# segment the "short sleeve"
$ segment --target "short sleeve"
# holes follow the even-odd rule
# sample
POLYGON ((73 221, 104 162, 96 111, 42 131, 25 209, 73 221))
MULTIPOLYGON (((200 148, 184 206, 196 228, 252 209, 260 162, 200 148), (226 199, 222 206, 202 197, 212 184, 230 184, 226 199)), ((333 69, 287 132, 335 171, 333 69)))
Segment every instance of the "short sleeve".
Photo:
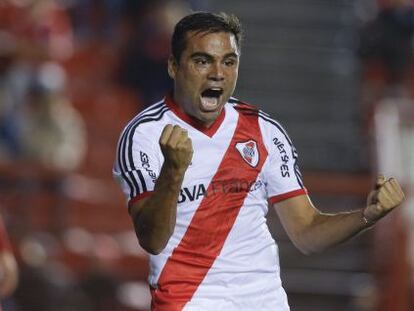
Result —
POLYGON ((263 129, 264 140, 268 150, 269 156, 264 168, 263 174, 265 179, 268 199, 269 203, 275 203, 289 198, 307 193, 302 181, 302 176, 298 164, 298 154, 292 142, 284 128, 279 123, 268 117, 263 117, 261 120, 261 126, 263 129))
POLYGON ((158 146, 158 139, 155 139, 153 135, 149 129, 135 128, 131 126, 126 128, 122 134, 118 143, 115 162, 113 168, 113 176, 120 186, 126 197, 128 205, 150 194, 154 189, 155 183, 159 174, 160 166, 160 160, 159 158, 161 153, 158 146))

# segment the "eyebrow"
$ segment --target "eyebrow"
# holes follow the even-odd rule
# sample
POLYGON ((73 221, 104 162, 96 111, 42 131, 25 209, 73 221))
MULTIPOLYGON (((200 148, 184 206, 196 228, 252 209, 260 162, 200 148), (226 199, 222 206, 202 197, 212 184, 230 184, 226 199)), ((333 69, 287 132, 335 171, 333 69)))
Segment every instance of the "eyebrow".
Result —
POLYGON ((239 55, 233 52, 227 54, 223 57, 225 58, 229 58, 231 57, 238 58, 239 56, 239 55))
POLYGON ((204 57, 209 59, 213 59, 213 56, 207 53, 201 52, 196 52, 192 54, 191 57, 192 58, 200 57, 204 57))
MULTIPOLYGON (((211 55, 207 53, 201 52, 195 52, 189 57, 193 58, 200 57, 204 57, 209 59, 213 59, 215 58, 211 55)), ((222 58, 229 58, 231 57, 238 58, 238 55, 236 53, 232 52, 227 54, 222 58)))

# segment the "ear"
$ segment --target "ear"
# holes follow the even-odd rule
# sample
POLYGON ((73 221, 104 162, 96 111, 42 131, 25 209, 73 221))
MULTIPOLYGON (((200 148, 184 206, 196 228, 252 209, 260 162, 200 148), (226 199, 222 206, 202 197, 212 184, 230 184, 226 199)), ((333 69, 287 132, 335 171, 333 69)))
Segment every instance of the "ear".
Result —
POLYGON ((168 59, 168 72, 169 76, 173 79, 175 79, 176 74, 178 67, 177 61, 176 60, 173 55, 170 55, 168 59))

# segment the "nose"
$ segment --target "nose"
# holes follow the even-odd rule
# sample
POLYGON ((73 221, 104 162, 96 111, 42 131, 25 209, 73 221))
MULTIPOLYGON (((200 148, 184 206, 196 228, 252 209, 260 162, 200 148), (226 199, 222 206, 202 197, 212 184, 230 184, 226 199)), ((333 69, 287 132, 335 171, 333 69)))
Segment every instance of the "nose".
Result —
POLYGON ((213 64, 209 73, 209 79, 213 81, 220 81, 224 80, 224 71, 221 63, 217 62, 218 63, 213 64))

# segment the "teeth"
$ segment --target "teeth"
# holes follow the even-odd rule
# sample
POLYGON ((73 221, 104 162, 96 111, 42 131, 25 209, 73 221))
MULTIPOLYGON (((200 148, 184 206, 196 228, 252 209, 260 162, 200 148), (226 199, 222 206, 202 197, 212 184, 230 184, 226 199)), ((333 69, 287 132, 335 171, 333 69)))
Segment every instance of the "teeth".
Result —
POLYGON ((201 97, 201 99, 202 109, 205 111, 213 111, 217 109, 218 105, 218 98, 214 97, 201 97))

